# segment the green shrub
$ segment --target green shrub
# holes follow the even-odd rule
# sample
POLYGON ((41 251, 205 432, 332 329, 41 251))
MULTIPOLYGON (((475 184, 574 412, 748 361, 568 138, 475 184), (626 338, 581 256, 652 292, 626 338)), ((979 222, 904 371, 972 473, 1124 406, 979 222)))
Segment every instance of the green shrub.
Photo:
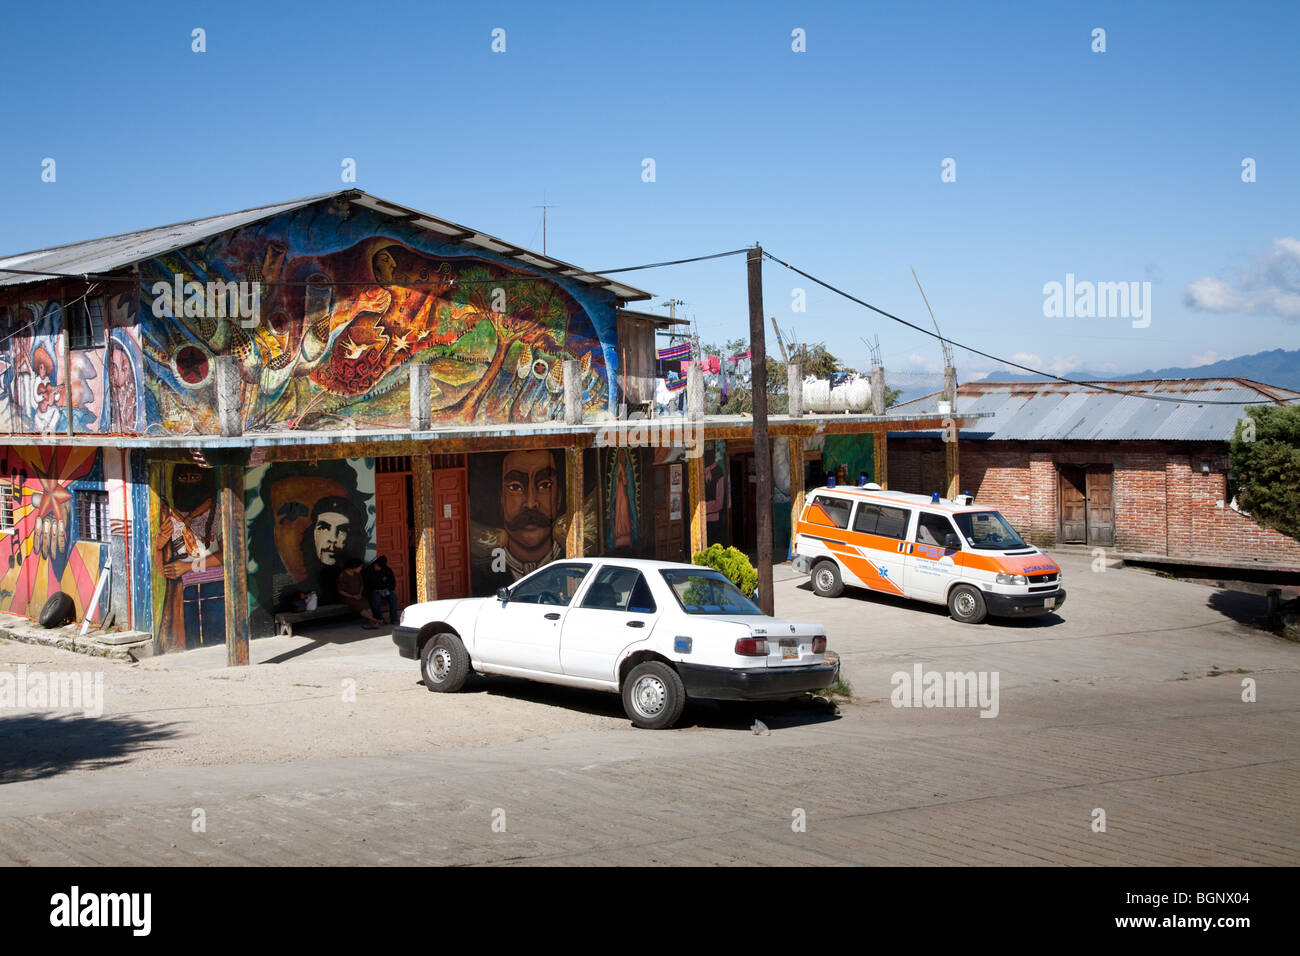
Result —
POLYGON ((710 567, 720 572, 726 577, 747 597, 753 597, 758 581, 758 573, 744 553, 733 547, 725 547, 715 543, 706 550, 698 552, 694 555, 692 560, 695 565, 710 567))

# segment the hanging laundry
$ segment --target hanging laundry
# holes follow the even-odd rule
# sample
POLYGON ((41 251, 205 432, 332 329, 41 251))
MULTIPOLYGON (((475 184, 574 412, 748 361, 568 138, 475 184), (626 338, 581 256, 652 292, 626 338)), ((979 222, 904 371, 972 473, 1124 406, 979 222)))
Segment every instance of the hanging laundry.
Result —
POLYGON ((657 358, 661 360, 669 360, 687 358, 691 352, 691 344, 688 342, 672 345, 665 348, 657 349, 657 358))

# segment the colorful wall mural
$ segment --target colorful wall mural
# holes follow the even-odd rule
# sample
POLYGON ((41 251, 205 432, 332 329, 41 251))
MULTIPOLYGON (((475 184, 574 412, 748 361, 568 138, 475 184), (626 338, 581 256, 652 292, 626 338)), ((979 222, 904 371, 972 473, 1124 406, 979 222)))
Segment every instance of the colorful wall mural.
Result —
POLYGON ((134 326, 128 295, 99 296, 95 301, 99 321, 91 347, 72 349, 69 357, 64 350, 63 307, 59 300, 16 302, 7 306, 7 321, 0 331, 0 432, 66 434, 70 415, 74 432, 81 434, 138 433, 142 427, 144 386, 138 331, 134 326))
POLYGON ((152 575, 153 615, 159 647, 162 651, 181 650, 224 642, 225 628, 223 554, 215 472, 197 463, 156 462, 151 468, 155 498, 152 543, 153 552, 152 575))
POLYGON ((375 462, 369 458, 308 462, 279 462, 251 467, 246 472, 245 484, 250 618, 254 633, 269 633, 276 610, 288 610, 294 594, 315 592, 321 605, 339 602, 335 581, 347 560, 354 557, 369 563, 375 556, 375 462))
POLYGON ((350 204, 325 201, 157 258, 141 265, 143 347, 150 391, 149 419, 168 428, 215 432, 215 355, 234 354, 244 385, 243 405, 246 429, 337 428, 352 425, 404 426, 409 420, 408 373, 413 360, 431 364, 435 422, 550 420, 563 413, 563 360, 581 362, 583 403, 591 410, 609 407, 615 357, 615 299, 608 293, 542 278, 490 253, 440 241, 435 235, 350 204), (223 319, 208 316, 200 284, 262 282, 257 318, 223 319), (175 293, 177 276, 196 285, 179 297, 175 293))
POLYGON ((603 526, 602 530, 604 554, 640 555, 645 537, 644 529, 645 523, 644 506, 645 496, 644 465, 642 449, 616 447, 602 449, 601 461, 603 526))
MULTIPOLYGON (((531 449, 508 452, 471 455, 468 459, 470 526, 471 593, 476 596, 492 595, 500 586, 507 586, 543 564, 565 555, 568 527, 564 449, 531 449)), ((584 554, 599 553, 598 459, 595 449, 584 452, 584 554)))
MULTIPOLYGON (((0 611, 36 618, 49 598, 61 590, 73 599, 77 620, 83 619, 109 552, 107 528, 102 529, 104 540, 79 540, 77 524, 76 496, 81 493, 104 491, 102 450, 94 448, 77 448, 4 446, 0 448, 0 477, 12 485, 13 515, 11 529, 0 531, 0 611)), ((102 620, 107 603, 102 597, 91 619, 96 623, 102 620)))

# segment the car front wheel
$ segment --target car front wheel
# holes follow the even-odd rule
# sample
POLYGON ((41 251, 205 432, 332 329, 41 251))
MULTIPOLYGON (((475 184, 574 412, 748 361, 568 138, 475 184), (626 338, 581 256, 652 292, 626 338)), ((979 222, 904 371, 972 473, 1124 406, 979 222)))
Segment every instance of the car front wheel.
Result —
POLYGON ((664 729, 672 727, 680 717, 686 702, 684 686, 678 673, 663 662, 648 661, 635 667, 624 681, 622 695, 625 712, 635 726, 646 729, 664 729))
POLYGON ((986 604, 979 590, 969 585, 963 584, 953 588, 949 595, 948 604, 949 613, 953 620, 963 623, 977 624, 986 617, 986 604))
POLYGON ((469 670, 468 654, 460 638, 451 633, 439 633, 426 643, 421 654, 421 667, 424 684, 429 691, 449 693, 459 691, 466 681, 469 670))

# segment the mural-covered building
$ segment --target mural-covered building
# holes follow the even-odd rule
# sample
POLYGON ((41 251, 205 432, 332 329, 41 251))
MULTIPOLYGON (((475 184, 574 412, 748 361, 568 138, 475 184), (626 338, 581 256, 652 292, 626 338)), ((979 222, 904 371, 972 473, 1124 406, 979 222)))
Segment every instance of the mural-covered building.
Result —
MULTIPOLYGON (((561 554, 621 554, 683 560, 712 523, 723 515, 716 479, 708 491, 701 459, 687 460, 683 448, 605 445, 596 439, 602 416, 649 400, 653 384, 627 370, 651 368, 655 327, 673 320, 623 308, 650 294, 462 226, 350 190, 0 259, 0 611, 34 617, 51 595, 68 594, 77 619, 149 633, 158 652, 231 641, 231 628, 256 636, 272 632, 274 615, 295 594, 312 590, 329 604, 338 570, 350 560, 386 556, 396 578, 398 602, 487 593, 561 554), (583 422, 565 425, 565 367, 576 373, 583 422), (413 423, 412 379, 417 368, 423 420, 413 423)), ((801 495, 805 439, 826 426, 773 420, 773 436, 801 495)), ((729 440, 741 453, 753 423, 731 415, 703 432, 711 452, 729 440)), ((884 425, 844 416, 837 428, 883 450, 884 425)), ((743 534, 744 513, 714 529, 743 534)), ((712 470, 744 467, 715 453, 712 470)))

